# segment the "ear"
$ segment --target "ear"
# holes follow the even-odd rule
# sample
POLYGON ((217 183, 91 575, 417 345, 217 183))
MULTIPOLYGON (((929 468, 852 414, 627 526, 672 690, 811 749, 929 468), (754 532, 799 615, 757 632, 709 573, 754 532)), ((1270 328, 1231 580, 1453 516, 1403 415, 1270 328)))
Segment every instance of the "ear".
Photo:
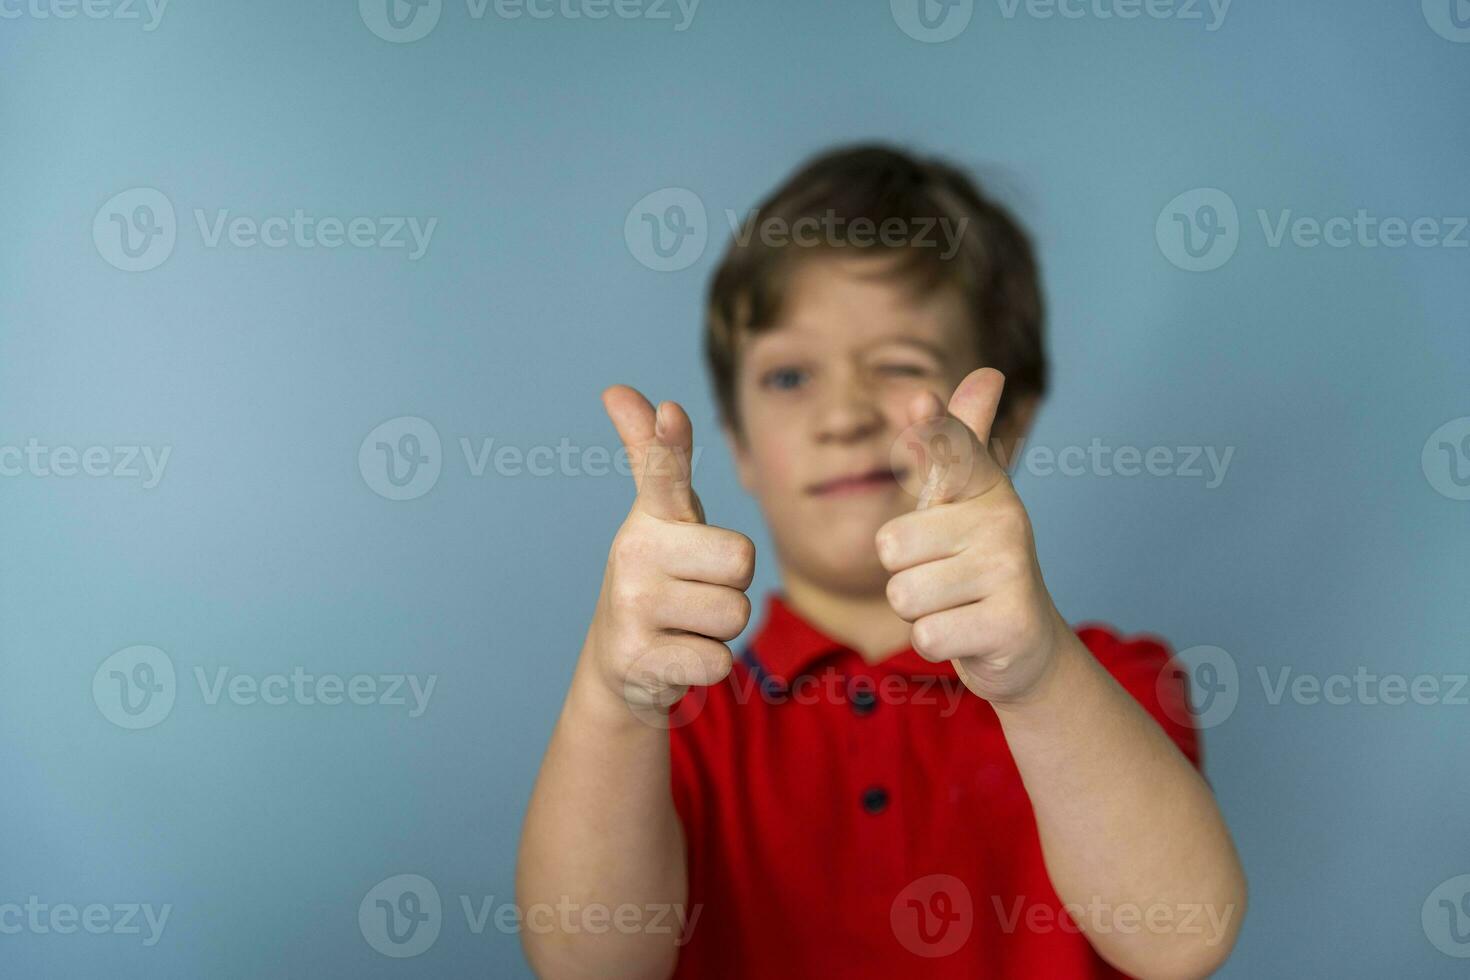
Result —
POLYGON ((1007 471, 1011 473, 1019 459, 1040 408, 1040 398, 1035 395, 1026 395, 1011 404, 1005 417, 996 420, 992 433, 990 446, 992 453, 1007 471))
POLYGON ((755 496, 754 465, 750 452, 743 435, 736 432, 728 422, 721 422, 721 429, 735 464, 737 476, 742 487, 748 494, 755 496))

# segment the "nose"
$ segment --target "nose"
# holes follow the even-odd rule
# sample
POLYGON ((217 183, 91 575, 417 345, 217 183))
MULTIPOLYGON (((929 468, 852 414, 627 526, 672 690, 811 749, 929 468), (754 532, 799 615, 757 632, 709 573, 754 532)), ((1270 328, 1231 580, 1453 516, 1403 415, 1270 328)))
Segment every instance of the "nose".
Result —
POLYGON ((818 443, 845 445, 868 439, 884 428, 884 417, 873 391, 859 377, 848 375, 833 385, 819 413, 816 435, 818 443))

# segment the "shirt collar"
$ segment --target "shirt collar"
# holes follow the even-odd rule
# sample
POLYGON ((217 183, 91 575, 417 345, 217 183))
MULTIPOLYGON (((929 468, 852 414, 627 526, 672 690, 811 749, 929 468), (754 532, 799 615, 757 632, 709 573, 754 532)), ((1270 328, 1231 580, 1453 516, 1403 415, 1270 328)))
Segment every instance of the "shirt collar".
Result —
POLYGON ((876 664, 868 665, 856 651, 824 633, 805 619, 776 591, 767 596, 765 616, 751 643, 751 651, 762 672, 780 683, 789 685, 794 678, 806 672, 822 659, 829 656, 850 657, 858 669, 877 674, 894 673, 912 675, 952 675, 954 669, 948 662, 930 663, 907 645, 876 664))

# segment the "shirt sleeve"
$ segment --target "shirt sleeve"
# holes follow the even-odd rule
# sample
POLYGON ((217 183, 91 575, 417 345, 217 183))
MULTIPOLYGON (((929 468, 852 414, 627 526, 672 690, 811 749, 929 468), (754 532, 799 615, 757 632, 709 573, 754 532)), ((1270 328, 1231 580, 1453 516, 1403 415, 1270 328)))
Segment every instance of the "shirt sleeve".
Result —
POLYGON ((728 759, 729 725, 730 720, 725 697, 727 685, 719 684, 708 687, 694 687, 671 709, 668 716, 672 795, 675 808, 685 831, 686 852, 691 869, 699 856, 700 843, 709 831, 709 823, 716 815, 709 812, 713 788, 725 774, 724 763, 728 759))
POLYGON ((1190 707, 1187 684, 1187 672, 1175 662, 1171 649, 1162 639, 1151 635, 1123 638, 1109 628, 1092 625, 1078 628, 1078 636, 1103 666, 1163 729, 1197 769, 1202 769, 1203 753, 1199 731, 1190 707))

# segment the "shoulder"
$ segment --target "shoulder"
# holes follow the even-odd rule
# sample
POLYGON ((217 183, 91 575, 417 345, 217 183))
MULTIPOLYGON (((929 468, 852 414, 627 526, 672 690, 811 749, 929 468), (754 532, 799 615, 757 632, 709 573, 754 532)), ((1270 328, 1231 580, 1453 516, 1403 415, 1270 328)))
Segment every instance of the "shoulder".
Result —
POLYGON ((1097 621, 1085 621, 1073 627, 1076 634, 1099 661, 1111 669, 1113 665, 1123 668, 1150 665, 1161 667, 1172 657, 1173 650, 1168 641, 1158 634, 1150 632, 1124 633, 1111 625, 1097 621))
POLYGON ((1175 662, 1173 646, 1161 636, 1152 632, 1124 633, 1112 626, 1101 622, 1087 621, 1074 626, 1075 633, 1099 663, 1162 728, 1196 766, 1201 763, 1202 753, 1195 719, 1190 706, 1186 672, 1175 662))

